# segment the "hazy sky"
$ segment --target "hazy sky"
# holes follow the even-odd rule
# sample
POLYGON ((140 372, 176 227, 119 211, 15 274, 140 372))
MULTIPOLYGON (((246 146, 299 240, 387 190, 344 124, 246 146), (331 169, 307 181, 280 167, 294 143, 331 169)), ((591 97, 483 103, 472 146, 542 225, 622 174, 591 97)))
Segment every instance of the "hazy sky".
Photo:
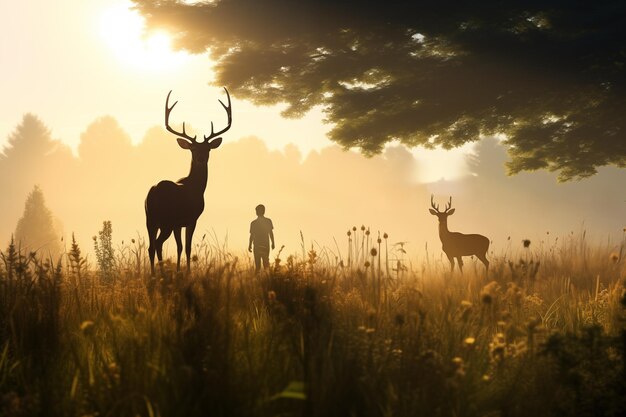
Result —
MULTIPOLYGON (((1 96, 0 105, 0 146, 4 143, 25 112, 32 112, 39 116, 52 131, 54 138, 59 138, 75 148, 85 127, 99 116, 113 115, 135 143, 141 140, 149 127, 162 124, 164 100, 169 89, 174 89, 173 98, 180 100, 171 119, 185 122, 201 131, 209 129, 211 120, 218 126, 226 120, 217 99, 223 97, 223 91, 218 87, 206 85, 212 77, 208 55, 193 56, 169 51, 167 34, 159 34, 142 40, 142 19, 129 9, 131 2, 123 0, 56 1, 29 0, 20 2, 0 2, 0 60, 3 65, 3 76, 0 81, 1 96)), ((234 140, 251 135, 261 138, 270 149, 282 149, 287 143, 295 143, 305 153, 312 149, 319 149, 331 143, 324 135, 330 126, 322 124, 323 114, 317 109, 298 121, 281 118, 279 107, 257 107, 233 97, 234 123, 225 140, 234 140)), ((427 151, 414 152, 419 166, 414 173, 415 179, 434 180, 444 177, 452 178, 463 172, 463 152, 427 151), (441 162, 445 159, 447 168, 443 170, 441 162)))
MULTIPOLYGON (((607 168, 588 180, 558 185, 554 172, 525 173, 508 179, 504 174, 505 149, 491 141, 484 141, 474 149, 482 156, 477 164, 468 163, 471 145, 455 152, 414 150, 390 147, 384 155, 368 160, 355 153, 340 152, 324 135, 331 128, 322 123, 323 115, 319 109, 298 120, 282 119, 279 108, 256 107, 233 96, 233 127, 224 137, 224 146, 211 158, 207 208, 199 221, 199 234, 216 232, 219 238, 228 235, 233 249, 244 249, 253 207, 259 202, 267 202, 288 252, 299 250, 299 231, 329 247, 334 247, 333 236, 342 240, 348 227, 363 224, 388 232, 395 240, 409 240, 411 252, 423 250, 427 241, 440 254, 436 222, 428 213, 430 193, 435 193, 440 200, 452 194, 458 210, 451 228, 466 232, 482 232, 493 238, 495 247, 505 247, 509 235, 518 245, 522 238, 542 239, 548 229, 557 235, 587 227, 600 237, 611 235, 621 238, 626 205, 622 194, 626 170, 607 168), (255 154, 258 170, 263 172, 250 176, 255 154), (285 148, 289 142, 297 145, 301 153, 285 148), (444 176, 453 181, 436 181, 444 176)), ((163 125, 165 96, 171 88, 178 104, 171 116, 173 123, 185 121, 200 134, 209 131, 212 120, 219 130, 227 121, 218 100, 226 97, 221 87, 207 85, 212 76, 208 56, 191 56, 169 52, 165 34, 141 40, 141 19, 127 8, 131 5, 126 0, 54 1, 0 2, 0 61, 2 65, 0 112, 0 147, 28 111, 37 115, 51 130, 53 136, 75 149, 95 120, 106 115, 113 116, 136 146, 150 127, 163 125)), ((0 201, 0 237, 6 242, 23 209, 23 202, 35 183, 41 184, 50 207, 64 225, 66 237, 74 230, 86 246, 105 218, 113 221, 116 237, 126 239, 144 231, 143 199, 148 188, 160 179, 178 179, 188 171, 188 155, 178 149, 173 136, 155 129, 145 145, 133 147, 107 133, 102 135, 111 145, 100 140, 91 157, 84 155, 58 170, 60 159, 50 158, 52 166, 38 167, 37 172, 21 173, 22 165, 16 165, 21 178, 0 178, 9 188, 0 190, 11 197, 0 201), (65 184, 73 181, 75 187, 66 191, 65 184)))

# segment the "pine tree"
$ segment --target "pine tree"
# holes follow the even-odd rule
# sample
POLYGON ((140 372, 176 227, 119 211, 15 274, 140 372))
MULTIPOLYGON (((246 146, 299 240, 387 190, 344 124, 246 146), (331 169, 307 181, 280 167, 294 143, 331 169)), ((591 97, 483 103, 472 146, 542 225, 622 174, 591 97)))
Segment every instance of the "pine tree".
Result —
POLYGON ((28 196, 26 200, 24 212, 22 216, 18 221, 15 233, 15 239, 19 246, 27 251, 38 252, 44 256, 51 256, 55 259, 61 252, 60 238, 53 225, 53 217, 51 211, 47 208, 42 190, 36 185, 33 190, 28 196))

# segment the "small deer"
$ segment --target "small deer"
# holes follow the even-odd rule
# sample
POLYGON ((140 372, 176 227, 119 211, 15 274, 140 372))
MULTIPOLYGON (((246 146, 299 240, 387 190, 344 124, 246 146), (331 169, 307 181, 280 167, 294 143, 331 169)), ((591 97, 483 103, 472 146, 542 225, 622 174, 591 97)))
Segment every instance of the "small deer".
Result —
POLYGON ((437 216, 439 221, 439 236, 442 243, 442 249, 448 258, 451 264, 452 272, 454 269, 454 258, 456 258, 461 272, 463 272, 463 265, 462 256, 469 256, 474 255, 481 260, 488 270, 489 266, 489 262, 486 257, 490 242, 487 237, 477 234, 465 234, 448 231, 447 218, 455 212, 455 208, 451 208, 452 200, 451 196, 444 211, 439 211, 439 205, 434 204, 433 196, 431 194, 431 208, 429 210, 431 214, 437 216))
POLYGON ((180 271, 180 260, 182 251, 181 230, 185 226, 185 249, 187 261, 187 272, 190 273, 190 259, 193 236, 197 221, 204 209, 204 193, 208 179, 208 163, 210 151, 219 147, 222 142, 222 138, 218 136, 230 129, 232 122, 232 113, 230 96, 225 87, 228 100, 228 106, 219 100, 227 115, 227 127, 217 132, 213 132, 213 122, 211 122, 211 134, 204 137, 204 141, 200 142, 196 141, 196 136, 191 137, 186 133, 184 121, 182 127, 182 132, 177 131, 169 126, 169 116, 177 101, 169 107, 169 100, 172 90, 168 93, 165 105, 165 124, 167 131, 177 136, 177 142, 180 147, 191 152, 192 161, 189 175, 174 182, 165 180, 150 188, 145 201, 146 222, 149 236, 149 254, 152 274, 154 277, 154 258, 155 252, 160 264, 162 260, 162 250, 163 244, 173 231, 177 246, 177 271, 180 271))

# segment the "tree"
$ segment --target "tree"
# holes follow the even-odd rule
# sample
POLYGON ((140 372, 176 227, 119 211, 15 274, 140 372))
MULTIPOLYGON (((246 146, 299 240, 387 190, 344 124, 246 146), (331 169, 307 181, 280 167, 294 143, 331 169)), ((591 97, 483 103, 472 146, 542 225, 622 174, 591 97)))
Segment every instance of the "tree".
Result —
POLYGON ((23 115, 22 121, 9 136, 7 144, 0 155, 0 162, 12 161, 23 166, 23 168, 28 168, 39 163, 42 158, 53 150, 56 143, 52 140, 50 131, 38 117, 30 113, 23 115))
POLYGON ((284 115, 298 118, 314 106, 321 105, 333 127, 329 137, 346 148, 358 147, 367 155, 379 153, 387 142, 396 139, 409 146, 453 148, 478 139, 481 135, 506 134, 509 155, 508 172, 541 169, 558 171, 560 180, 591 176, 600 165, 626 166, 626 120, 623 116, 626 87, 626 3, 606 0, 586 3, 584 8, 575 2, 529 0, 509 3, 491 0, 479 2, 312 0, 218 0, 195 5, 180 1, 134 0, 138 10, 147 18, 148 28, 165 28, 175 35, 175 46, 196 53, 210 52, 216 68, 215 84, 228 86, 234 94, 259 104, 288 103, 284 115))
POLYGON ((45 256, 57 257, 61 252, 60 237, 53 225, 53 216, 50 210, 46 207, 43 193, 39 186, 35 186, 32 191, 28 196, 26 200, 23 216, 19 219, 15 232, 15 240, 21 248, 33 252, 37 251, 45 256))

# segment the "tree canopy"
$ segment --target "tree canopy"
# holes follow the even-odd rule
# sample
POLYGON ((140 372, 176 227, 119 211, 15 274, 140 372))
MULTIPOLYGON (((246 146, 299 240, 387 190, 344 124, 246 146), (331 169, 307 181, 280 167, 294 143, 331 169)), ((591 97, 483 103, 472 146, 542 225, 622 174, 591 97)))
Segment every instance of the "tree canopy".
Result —
POLYGON ((137 9, 147 18, 149 29, 165 28, 174 35, 176 47, 196 53, 210 52, 215 63, 215 84, 227 86, 236 95, 259 104, 288 103, 284 115, 297 118, 315 106, 322 106, 328 122, 334 125, 329 137, 346 148, 358 147, 366 154, 379 153, 387 142, 396 139, 409 146, 454 148, 485 135, 505 134, 511 160, 507 163, 510 173, 539 169, 557 171, 561 180, 593 175, 600 165, 626 166, 625 75, 626 3, 614 1, 574 2, 551 0, 459 2, 442 1, 226 0, 189 4, 180 1, 134 0, 137 9))

